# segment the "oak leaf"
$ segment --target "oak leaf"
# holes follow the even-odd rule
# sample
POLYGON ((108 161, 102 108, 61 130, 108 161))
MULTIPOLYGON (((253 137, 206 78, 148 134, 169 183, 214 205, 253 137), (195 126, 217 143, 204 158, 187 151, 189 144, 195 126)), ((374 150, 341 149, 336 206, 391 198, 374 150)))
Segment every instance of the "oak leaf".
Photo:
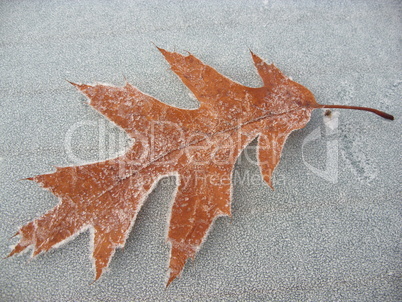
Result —
POLYGON ((88 98, 91 106, 122 128, 133 140, 132 146, 124 155, 101 162, 69 167, 57 167, 55 172, 30 178, 57 196, 60 201, 58 205, 42 216, 24 225, 17 233, 21 239, 8 256, 14 255, 33 245, 33 256, 57 246, 76 234, 88 228, 93 232, 93 255, 95 266, 95 279, 99 278, 109 263, 116 248, 123 247, 141 206, 160 178, 169 175, 177 175, 178 185, 171 211, 168 238, 171 247, 169 284, 180 274, 188 258, 193 258, 205 239, 212 224, 217 217, 231 215, 232 174, 235 162, 242 150, 258 136, 258 161, 264 179, 272 188, 272 174, 279 161, 286 139, 292 131, 304 127, 310 119, 311 113, 316 108, 347 108, 368 110, 390 119, 393 117, 375 109, 344 106, 319 105, 310 91, 287 77, 272 64, 268 64, 252 52, 251 54, 256 68, 263 82, 263 86, 258 88, 246 87, 222 75, 190 54, 185 56, 158 48, 174 71, 200 102, 199 108, 191 110, 181 109, 167 105, 144 93, 128 83, 121 87, 100 84, 90 85, 71 83, 88 98))

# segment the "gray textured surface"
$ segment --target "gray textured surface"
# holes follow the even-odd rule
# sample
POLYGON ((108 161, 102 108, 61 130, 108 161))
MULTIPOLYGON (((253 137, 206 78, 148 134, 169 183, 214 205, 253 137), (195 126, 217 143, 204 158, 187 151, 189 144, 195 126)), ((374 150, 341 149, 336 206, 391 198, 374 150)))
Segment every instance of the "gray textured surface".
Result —
MULTIPOLYGON (((182 276, 166 290, 164 286, 169 251, 164 239, 169 202, 174 188, 174 178, 165 179, 150 196, 141 212, 124 250, 117 251, 106 274, 91 286, 93 272, 89 258, 89 233, 84 233, 60 248, 29 261, 27 254, 0 262, 0 301, 125 301, 129 300, 208 301, 264 300, 291 301, 401 301, 401 220, 401 68, 401 3, 397 1, 267 1, 117 1, 112 3, 89 1, 1 1, 0 6, 0 186, 0 255, 6 255, 16 239, 8 239, 20 226, 57 204, 56 198, 36 185, 19 179, 51 171, 51 165, 73 165, 79 157, 84 161, 96 161, 118 151, 117 137, 122 133, 86 105, 82 96, 63 79, 88 83, 99 81, 120 85, 124 83, 123 74, 137 87, 167 103, 186 108, 197 106, 150 41, 170 50, 189 51, 224 74, 246 85, 260 85, 247 48, 274 63, 296 81, 308 87, 320 103, 337 103, 376 107, 394 114, 397 121, 389 122, 368 113, 341 111, 336 134, 303 144, 310 133, 319 127, 325 135, 322 112, 316 111, 307 127, 292 134, 286 144, 281 163, 275 174, 273 192, 262 182, 258 168, 243 154, 234 171, 244 179, 234 184, 233 218, 220 218, 195 260, 188 263, 182 276), (338 160, 338 180, 333 184, 312 171, 305 162, 320 169, 325 169, 327 141, 337 142, 331 147, 338 160), (73 133, 70 153, 65 142, 69 134, 73 133)), ((249 157, 256 159, 252 149, 249 157)))

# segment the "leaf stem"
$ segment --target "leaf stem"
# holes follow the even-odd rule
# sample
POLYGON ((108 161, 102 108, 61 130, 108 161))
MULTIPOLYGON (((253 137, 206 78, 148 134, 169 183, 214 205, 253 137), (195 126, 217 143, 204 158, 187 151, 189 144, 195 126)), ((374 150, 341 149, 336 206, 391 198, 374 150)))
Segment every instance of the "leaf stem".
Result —
POLYGON ((371 108, 365 107, 354 106, 340 105, 318 105, 318 108, 330 108, 347 109, 360 110, 364 111, 368 111, 376 114, 386 119, 393 120, 394 120, 394 117, 391 115, 379 110, 371 108))

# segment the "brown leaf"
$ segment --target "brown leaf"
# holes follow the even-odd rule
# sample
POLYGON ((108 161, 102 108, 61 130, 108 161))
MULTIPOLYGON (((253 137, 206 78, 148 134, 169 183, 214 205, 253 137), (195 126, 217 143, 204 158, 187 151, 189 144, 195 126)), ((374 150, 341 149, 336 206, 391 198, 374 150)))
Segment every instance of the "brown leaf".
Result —
MULTIPOLYGON (((167 175, 177 175, 178 186, 171 212, 168 238, 171 248, 169 284, 180 274, 188 258, 193 258, 205 239, 213 222, 217 217, 231 215, 232 174, 235 162, 240 153, 254 138, 258 137, 258 160, 264 180, 272 187, 272 174, 278 163, 286 139, 291 132, 305 126, 315 108, 360 108, 344 106, 325 106, 317 104, 313 95, 308 89, 289 79, 274 64, 269 65, 252 53, 252 58, 264 85, 258 88, 246 87, 229 79, 191 55, 185 56, 158 48, 164 56, 174 71, 200 102, 200 108, 193 110, 184 110, 167 105, 140 91, 130 84, 119 87, 98 84, 94 85, 74 84, 90 101, 90 105, 125 130, 133 140, 133 145, 125 154, 117 158, 81 166, 57 168, 55 172, 30 178, 60 198, 60 203, 47 213, 22 227, 18 232, 20 240, 9 256, 20 252, 33 245, 33 257, 60 244, 67 239, 88 228, 93 232, 93 257, 95 261, 96 280, 102 275, 117 247, 123 247, 141 206, 160 178, 167 175)), ((373 109, 363 108, 389 118, 386 114, 373 109)))

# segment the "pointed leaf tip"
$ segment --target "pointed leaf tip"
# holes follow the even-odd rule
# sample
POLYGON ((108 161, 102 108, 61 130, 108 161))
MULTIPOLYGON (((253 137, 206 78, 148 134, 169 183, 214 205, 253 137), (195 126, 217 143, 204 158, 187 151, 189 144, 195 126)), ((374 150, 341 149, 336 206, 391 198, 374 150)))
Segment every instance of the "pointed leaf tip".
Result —
POLYGON ((166 284, 166 288, 168 288, 173 281, 177 276, 178 275, 176 275, 171 272, 168 280, 166 284))
POLYGON ((89 283, 89 285, 93 285, 99 278, 95 278, 92 282, 89 283))
POLYGON ((66 79, 64 80, 66 81, 72 85, 76 87, 80 85, 79 84, 72 82, 66 79))
POLYGON ((18 231, 8 239, 11 239, 15 237, 21 233, 18 231))
POLYGON ((254 58, 258 56, 249 48, 249 51, 250 53, 254 60, 254 58))
POLYGON ((81 91, 85 89, 86 88, 91 87, 88 85, 75 83, 67 80, 66 81, 75 87, 79 90, 81 91))
POLYGON ((274 188, 273 183, 271 177, 270 177, 266 175, 265 177, 264 175, 264 179, 265 181, 274 192, 274 188))
POLYGON ((168 53, 168 51, 162 48, 157 46, 157 45, 154 46, 164 55, 168 53))
POLYGON ((40 247, 36 247, 33 252, 31 258, 34 258, 42 252, 42 249, 40 247))
POLYGON ((6 256, 5 256, 2 258, 3 260, 11 257, 15 254, 15 251, 14 250, 12 251, 6 256))
POLYGON ((252 57, 252 59, 256 68, 257 68, 257 71, 260 67, 258 66, 265 63, 263 59, 262 59, 250 49, 249 50, 252 57))
POLYGON ((101 277, 103 273, 103 269, 98 269, 97 267, 96 272, 95 278, 93 282, 97 281, 101 277))
POLYGON ((12 257, 12 256, 21 252, 27 248, 27 246, 23 245, 19 243, 18 243, 9 254, 6 258, 12 257))

